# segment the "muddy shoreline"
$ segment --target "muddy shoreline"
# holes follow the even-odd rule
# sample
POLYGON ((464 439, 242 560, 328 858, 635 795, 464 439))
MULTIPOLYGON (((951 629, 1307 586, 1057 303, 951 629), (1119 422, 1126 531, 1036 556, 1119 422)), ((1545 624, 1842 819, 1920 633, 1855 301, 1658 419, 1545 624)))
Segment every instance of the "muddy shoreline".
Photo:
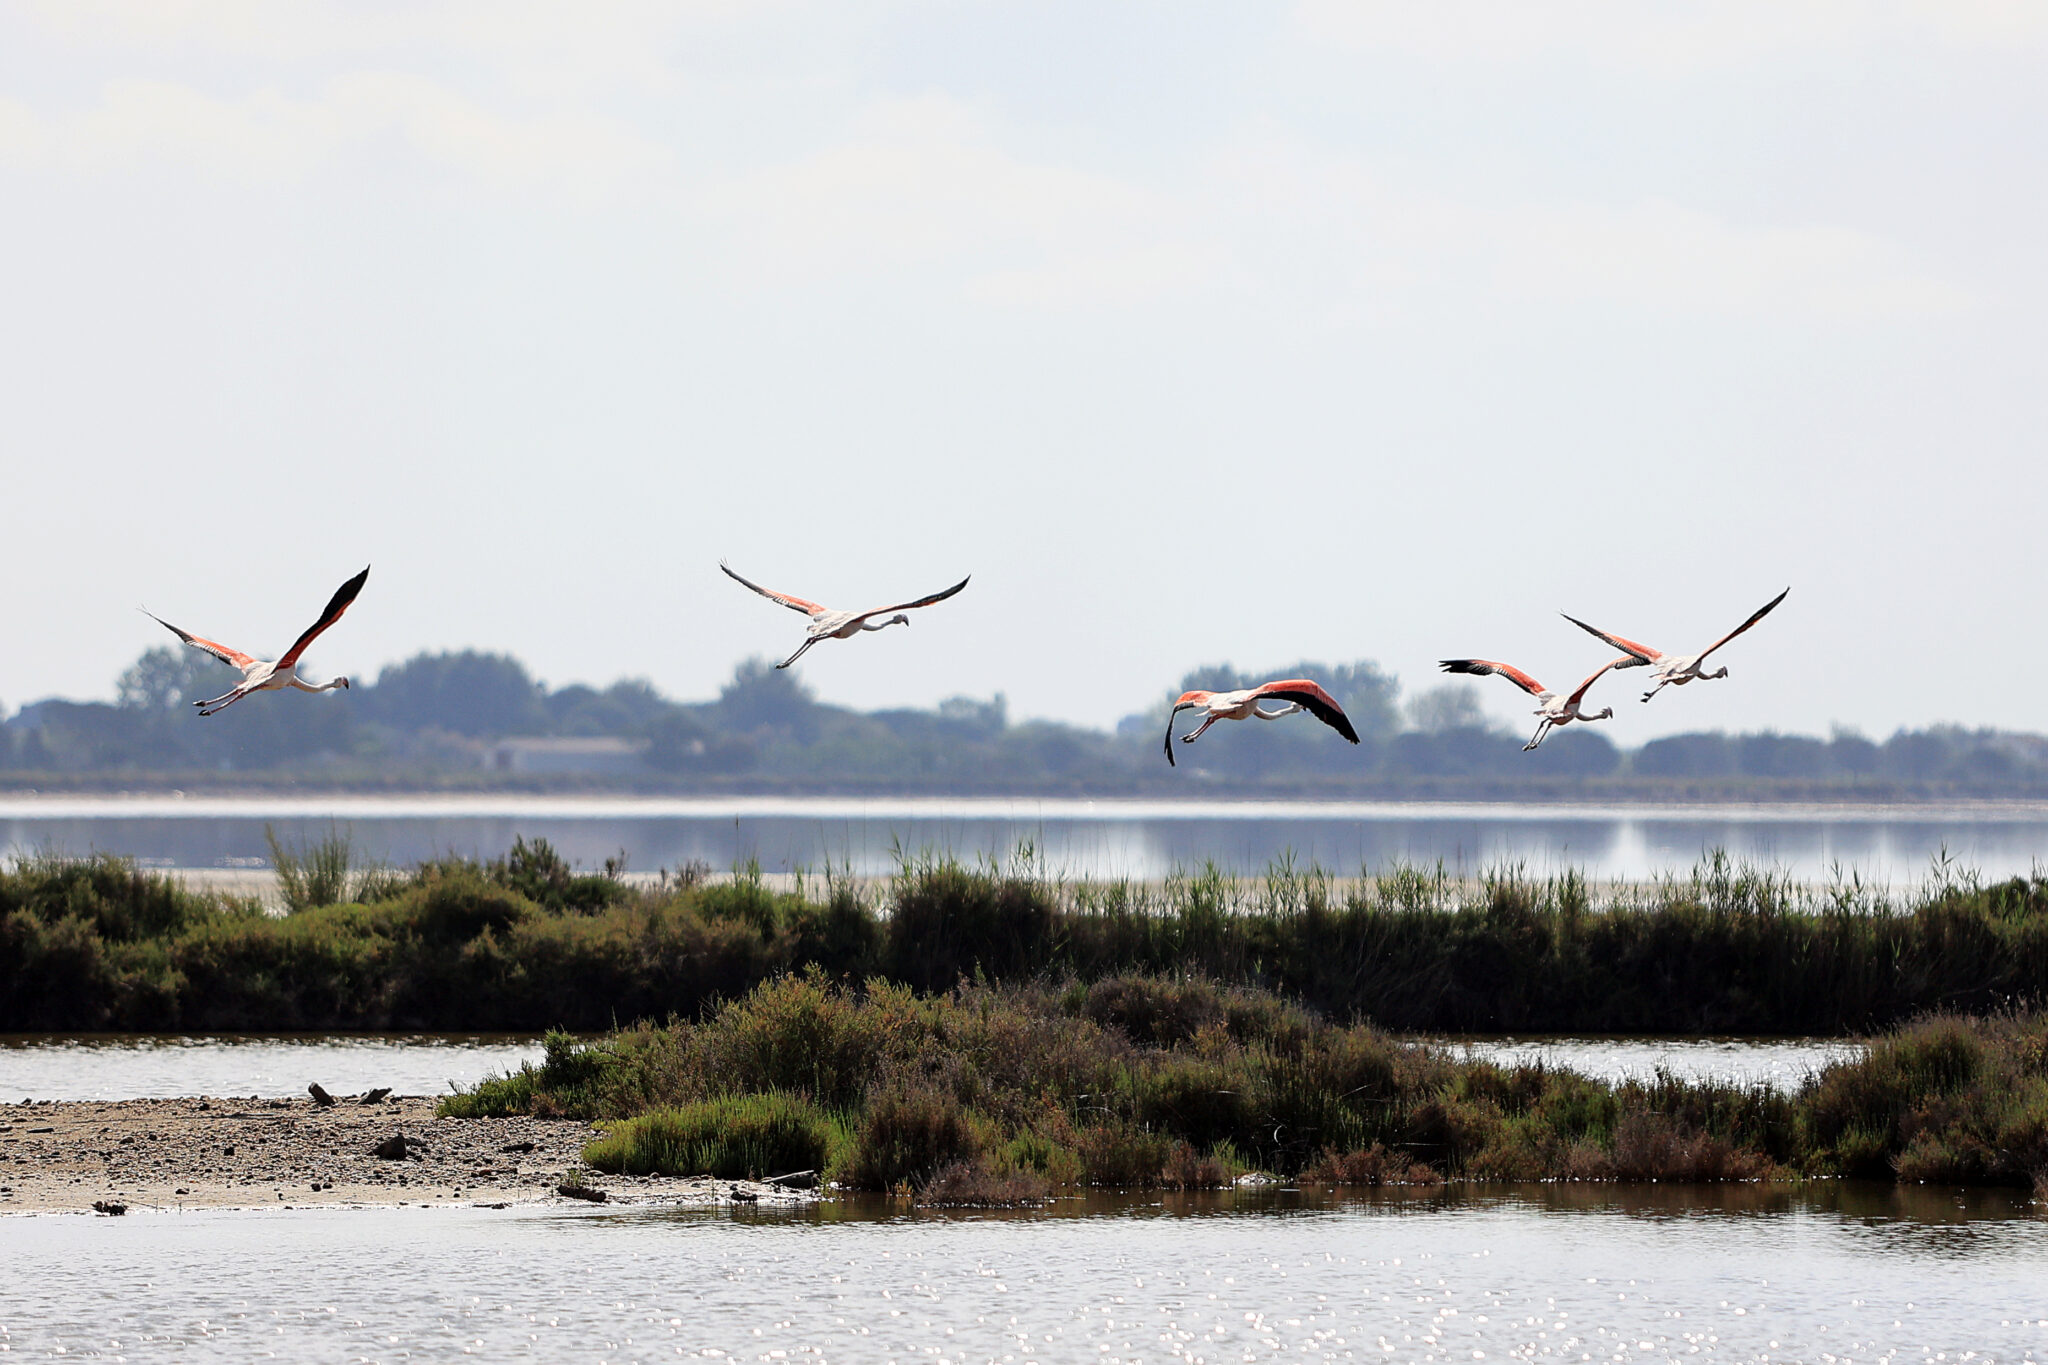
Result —
POLYGON ((32 1101, 0 1106, 0 1213, 94 1213, 95 1205, 147 1209, 572 1203, 585 1202, 557 1192, 565 1180, 612 1203, 718 1204, 734 1201, 792 1205, 812 1195, 749 1182, 607 1175, 583 1165, 580 1150, 599 1130, 584 1121, 533 1118, 437 1119, 429 1097, 394 1097, 368 1105, 347 1097, 326 1108, 309 1099, 195 1098, 104 1101, 32 1101), (403 1136, 404 1156, 377 1155, 380 1144, 389 1154, 393 1136, 403 1136))

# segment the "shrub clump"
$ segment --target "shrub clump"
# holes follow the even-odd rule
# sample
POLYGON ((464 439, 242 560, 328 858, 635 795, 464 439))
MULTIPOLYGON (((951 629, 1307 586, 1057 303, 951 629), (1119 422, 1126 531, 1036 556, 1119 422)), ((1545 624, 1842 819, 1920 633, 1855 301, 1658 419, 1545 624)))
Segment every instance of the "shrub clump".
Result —
POLYGON ((825 1171, 840 1140, 828 1118, 809 1102, 777 1091, 739 1096, 726 1096, 644 1114, 614 1125, 605 1136, 587 1145, 582 1154, 587 1165, 611 1173, 757 1179, 803 1171, 825 1171))
POLYGON ((1959 1184, 2032 1184, 2048 1171, 2048 1018, 2012 1015, 1985 1020, 1942 1015, 1924 1018, 1874 1042, 1863 1057, 1828 1068, 1802 1096, 1802 1135, 1815 1169, 1831 1174, 1959 1184))
POLYGON ((756 1100, 816 1137, 827 1117, 839 1137, 818 1160, 839 1185, 939 1201, 1000 1203, 1077 1185, 1132 1189, 1226 1187, 1249 1169, 1336 1185, 1426 1185, 1448 1180, 1750 1181, 1808 1174, 2031 1184, 2048 1165, 2048 1015, 1926 1019, 1874 1044, 1867 1057, 1833 1066, 1796 1094, 1658 1075, 1609 1085, 1563 1069, 1461 1061, 1445 1051, 1272 1006, 1244 1016, 1286 1024, 1237 1030, 1185 980, 1121 980, 1109 988, 964 986, 924 996, 878 980, 859 988, 811 973, 770 982, 691 1021, 621 1031, 589 1044, 552 1034, 545 1061, 446 1102, 444 1113, 558 1112, 644 1120, 593 1148, 639 1169, 758 1169, 797 1157, 707 1156, 717 1128, 756 1100), (1163 1011, 1127 1008, 1136 1000, 1198 1002, 1162 1028, 1163 1011))

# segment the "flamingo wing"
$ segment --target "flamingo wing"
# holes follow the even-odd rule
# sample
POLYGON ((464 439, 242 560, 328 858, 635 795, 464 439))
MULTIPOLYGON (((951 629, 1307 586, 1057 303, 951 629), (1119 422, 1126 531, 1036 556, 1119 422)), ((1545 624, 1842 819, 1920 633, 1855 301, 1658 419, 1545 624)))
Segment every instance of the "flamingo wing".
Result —
POLYGON ((292 667, 307 647, 322 633, 338 621, 359 594, 371 571, 367 565, 361 572, 347 581, 337 589, 315 624, 308 628, 278 661, 277 666, 280 671, 292 667))
POLYGON ((876 608, 861 614, 863 619, 891 612, 913 609, 930 605, 954 596, 966 587, 971 579, 971 575, 951 587, 913 601, 876 608))
POLYGON ((1499 674, 1532 696, 1542 696, 1545 690, 1539 682, 1523 671, 1505 663, 1480 659, 1440 660, 1440 670, 1449 673, 1483 676, 1499 674))
POLYGON ((829 610, 820 604, 766 588, 751 581, 734 571, 722 560, 719 567, 730 577, 756 593, 787 607, 814 617, 824 614, 829 610))
POLYGON ((1265 683, 1251 692, 1253 699, 1270 697, 1298 704, 1321 721, 1335 729, 1352 744, 1360 743, 1359 737, 1341 706, 1327 691, 1314 681, 1305 679, 1293 679, 1265 683))
POLYGON ((1615 665, 1624 668, 1653 664, 1660 655, 1655 649, 1601 630, 1566 613, 1560 613, 1566 619, 1614 648, 1623 651, 1630 658, 1615 665))
POLYGON ((1165 737, 1165 753, 1170 766, 1176 766, 1172 748, 1174 719, 1181 710, 1194 708, 1206 703, 1215 693, 1203 690, 1186 691, 1178 697, 1170 711, 1165 737))
POLYGON ((1755 612, 1744 622, 1701 652, 1698 658, 1701 662, 1710 654, 1749 629, 1775 608, 1789 593, 1789 586, 1769 602, 1755 612))
POLYGON ((173 632, 185 643, 203 650, 225 664, 244 670, 257 662, 253 657, 213 641, 198 637, 155 616, 144 609, 144 613, 173 632))
POLYGON ((1576 706, 1593 684, 1609 670, 1622 667, 1635 666, 1641 662, 1626 654, 1610 660, 1587 677, 1569 694, 1568 703, 1576 706))

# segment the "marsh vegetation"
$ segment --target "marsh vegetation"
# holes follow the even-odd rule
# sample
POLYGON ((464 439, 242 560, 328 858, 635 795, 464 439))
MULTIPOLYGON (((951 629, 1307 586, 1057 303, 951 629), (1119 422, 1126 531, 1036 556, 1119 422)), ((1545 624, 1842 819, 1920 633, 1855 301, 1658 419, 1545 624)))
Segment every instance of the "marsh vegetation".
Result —
POLYGON ((771 981, 690 1021, 622 1029, 592 1044, 552 1035, 544 1061, 442 1102, 453 1116, 563 1115, 611 1121, 610 1133, 584 1151, 596 1168, 637 1174, 759 1176, 818 1169, 848 1188, 909 1193, 933 1202, 1009 1202, 1078 1186, 1193 1189, 1226 1186, 1250 1169, 1330 1185, 1436 1184, 1448 1180, 1717 1181, 1836 1176, 2026 1186, 2048 1181, 2048 1017, 1924 1017, 1876 1039, 1864 1057, 1830 1066, 1795 1092, 1680 1080, 1665 1073, 1611 1085, 1564 1070, 1469 1061, 1364 1024, 1336 1024, 1266 992, 1153 976, 1002 986, 966 983, 934 994, 884 982, 840 985, 816 971, 771 981))
POLYGON ((0 1030, 599 1030, 640 1020, 684 1019, 793 971, 942 992, 959 983, 1091 982, 1132 975, 1185 976, 1276 994, 1332 1019, 1362 1019, 1408 1033, 1580 1032, 1840 1036, 1884 1028, 1928 1010, 1994 1011, 2035 1003, 2048 980, 2048 880, 2039 877, 1984 884, 1952 869, 1905 902, 1849 881, 1816 888, 1714 855, 1683 877, 1605 889, 1572 872, 1537 878, 1512 867, 1461 880, 1439 867, 1386 866, 1352 879, 1283 861, 1261 878, 1233 879, 1213 867, 1151 883, 1061 883, 1024 857, 1004 868, 905 856, 895 877, 872 883, 827 873, 778 890, 749 866, 720 881, 696 869, 649 884, 571 867, 543 841, 519 841, 497 860, 438 859, 404 871, 354 868, 345 844, 285 851, 297 864, 285 915, 221 894, 196 893, 118 858, 30 858, 0 871, 0 1030))

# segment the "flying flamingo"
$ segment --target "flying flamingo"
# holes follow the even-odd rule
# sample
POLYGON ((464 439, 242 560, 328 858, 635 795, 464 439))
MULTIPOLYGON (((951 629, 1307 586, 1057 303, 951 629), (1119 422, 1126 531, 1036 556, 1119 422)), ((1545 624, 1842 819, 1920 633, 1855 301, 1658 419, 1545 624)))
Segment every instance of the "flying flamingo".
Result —
POLYGON ((947 589, 909 602, 858 612, 831 609, 810 601, 762 587, 743 577, 721 561, 720 567, 729 577, 761 595, 810 617, 806 640, 789 658, 776 665, 777 669, 787 668, 814 645, 827 638, 849 639, 861 631, 877 631, 896 624, 909 625, 909 619, 903 612, 937 603, 959 593, 971 579, 964 579, 947 589), (885 613, 896 613, 887 620, 876 622, 870 620, 885 613))
POLYGON ((289 687, 311 693, 352 686, 345 675, 315 686, 298 678, 295 665, 308 646, 322 633, 340 619, 362 589, 370 572, 367 565, 363 571, 343 584, 332 597, 318 621, 305 631, 284 655, 274 662, 265 662, 231 648, 191 634, 143 610, 185 642, 242 671, 243 681, 220 697, 193 703, 204 717, 212 715, 253 692, 289 687))
POLYGON ((1789 587, 1754 613, 1740 625, 1695 655, 1687 656, 1666 655, 1652 648, 1603 631, 1564 613, 1566 619, 1631 657, 1615 665, 1621 667, 1651 666, 1654 671, 1655 685, 1643 695, 1642 701, 1647 702, 1667 685, 1683 685, 1695 679, 1720 679, 1729 676, 1725 665, 1712 672, 1704 672, 1701 667, 1706 657, 1752 627, 1779 604, 1789 592, 1789 587))
POLYGON ((1305 678, 1270 682, 1255 688, 1224 692, 1193 690, 1179 695, 1170 714, 1164 745, 1170 767, 1176 765, 1172 747, 1174 717, 1183 709, 1203 709, 1207 713, 1198 728, 1181 738, 1183 743, 1192 743, 1217 721, 1250 719, 1273 720, 1305 709, 1355 745, 1360 739, 1338 702, 1318 684, 1305 678), (1288 704, 1270 711, 1260 708, 1259 701, 1269 697, 1288 704))
POLYGON ((1550 729, 1576 720, 1586 722, 1610 719, 1615 715, 1611 706, 1595 714, 1582 711, 1582 700, 1589 689, 1606 671, 1629 663, 1627 655, 1606 663, 1586 678, 1571 693, 1561 696, 1550 691, 1525 672, 1508 664, 1482 659, 1443 660, 1439 663, 1444 672, 1480 676, 1499 674, 1537 699, 1539 705, 1534 713, 1541 718, 1535 734, 1522 748, 1526 752, 1538 747, 1550 729))

